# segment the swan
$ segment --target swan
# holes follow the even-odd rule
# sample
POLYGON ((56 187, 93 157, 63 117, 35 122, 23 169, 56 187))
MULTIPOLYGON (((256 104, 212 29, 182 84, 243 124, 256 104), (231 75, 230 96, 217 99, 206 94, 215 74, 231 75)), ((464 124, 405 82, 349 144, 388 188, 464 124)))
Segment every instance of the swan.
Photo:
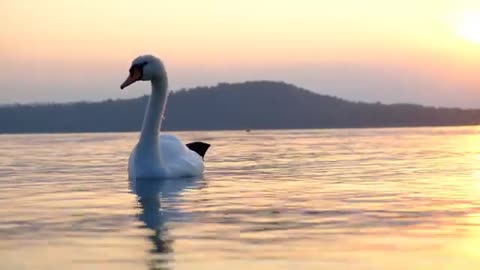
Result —
POLYGON ((205 154, 210 145, 202 142, 195 142, 184 145, 176 136, 168 134, 160 134, 160 129, 168 94, 167 88, 168 86, 167 74, 161 60, 153 55, 143 55, 134 59, 129 70, 129 74, 126 80, 121 84, 120 88, 123 89, 137 81, 151 81, 151 93, 145 113, 139 140, 131 153, 128 164, 128 172, 129 178, 182 178, 200 176, 203 174, 204 167, 203 160, 205 154))

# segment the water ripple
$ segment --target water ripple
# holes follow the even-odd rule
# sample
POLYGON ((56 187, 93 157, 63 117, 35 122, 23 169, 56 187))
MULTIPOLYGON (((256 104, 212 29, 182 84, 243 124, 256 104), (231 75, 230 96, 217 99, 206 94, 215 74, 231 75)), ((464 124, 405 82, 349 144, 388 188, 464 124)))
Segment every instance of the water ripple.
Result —
POLYGON ((33 135, 0 135, 1 154, 0 159, 0 238, 0 269, 89 269, 97 267, 104 269, 194 269, 213 268, 216 263, 234 268, 281 269, 301 268, 306 269, 477 269, 480 265, 477 248, 480 237, 480 142, 477 127, 440 128, 368 129, 270 131, 183 132, 177 133, 184 141, 205 140, 213 145, 206 157, 206 173, 204 178, 181 181, 129 181, 126 177, 127 158, 138 136, 132 133, 33 135))

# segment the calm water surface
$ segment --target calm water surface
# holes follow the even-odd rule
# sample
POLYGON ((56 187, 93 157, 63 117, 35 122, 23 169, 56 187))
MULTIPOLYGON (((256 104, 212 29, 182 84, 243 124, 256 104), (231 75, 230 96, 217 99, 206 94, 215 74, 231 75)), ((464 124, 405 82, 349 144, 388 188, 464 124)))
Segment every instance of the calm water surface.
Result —
POLYGON ((480 269, 480 127, 454 128, 365 129, 229 132, 185 132, 175 133, 185 141, 201 140, 213 144, 206 157, 206 171, 203 179, 155 181, 129 181, 127 177, 127 158, 139 135, 132 133, 40 135, 0 135, 0 269, 248 269, 370 269, 480 269))

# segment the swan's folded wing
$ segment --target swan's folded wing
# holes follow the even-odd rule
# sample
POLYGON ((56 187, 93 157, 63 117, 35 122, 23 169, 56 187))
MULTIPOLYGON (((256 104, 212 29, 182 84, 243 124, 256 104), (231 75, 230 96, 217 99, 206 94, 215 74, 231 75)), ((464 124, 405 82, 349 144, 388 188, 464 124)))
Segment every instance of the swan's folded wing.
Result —
POLYGON ((203 160, 206 153, 210 146, 211 145, 203 142, 192 142, 185 145, 190 149, 202 157, 203 160))

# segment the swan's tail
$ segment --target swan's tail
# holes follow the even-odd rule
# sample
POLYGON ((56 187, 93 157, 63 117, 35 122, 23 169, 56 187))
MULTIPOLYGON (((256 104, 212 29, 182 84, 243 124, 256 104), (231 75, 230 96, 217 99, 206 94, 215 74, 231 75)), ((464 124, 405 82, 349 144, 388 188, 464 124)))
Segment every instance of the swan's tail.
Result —
POLYGON ((186 144, 187 148, 195 152, 202 157, 202 159, 204 158, 205 154, 210 146, 211 145, 203 142, 193 142, 191 143, 186 144))

